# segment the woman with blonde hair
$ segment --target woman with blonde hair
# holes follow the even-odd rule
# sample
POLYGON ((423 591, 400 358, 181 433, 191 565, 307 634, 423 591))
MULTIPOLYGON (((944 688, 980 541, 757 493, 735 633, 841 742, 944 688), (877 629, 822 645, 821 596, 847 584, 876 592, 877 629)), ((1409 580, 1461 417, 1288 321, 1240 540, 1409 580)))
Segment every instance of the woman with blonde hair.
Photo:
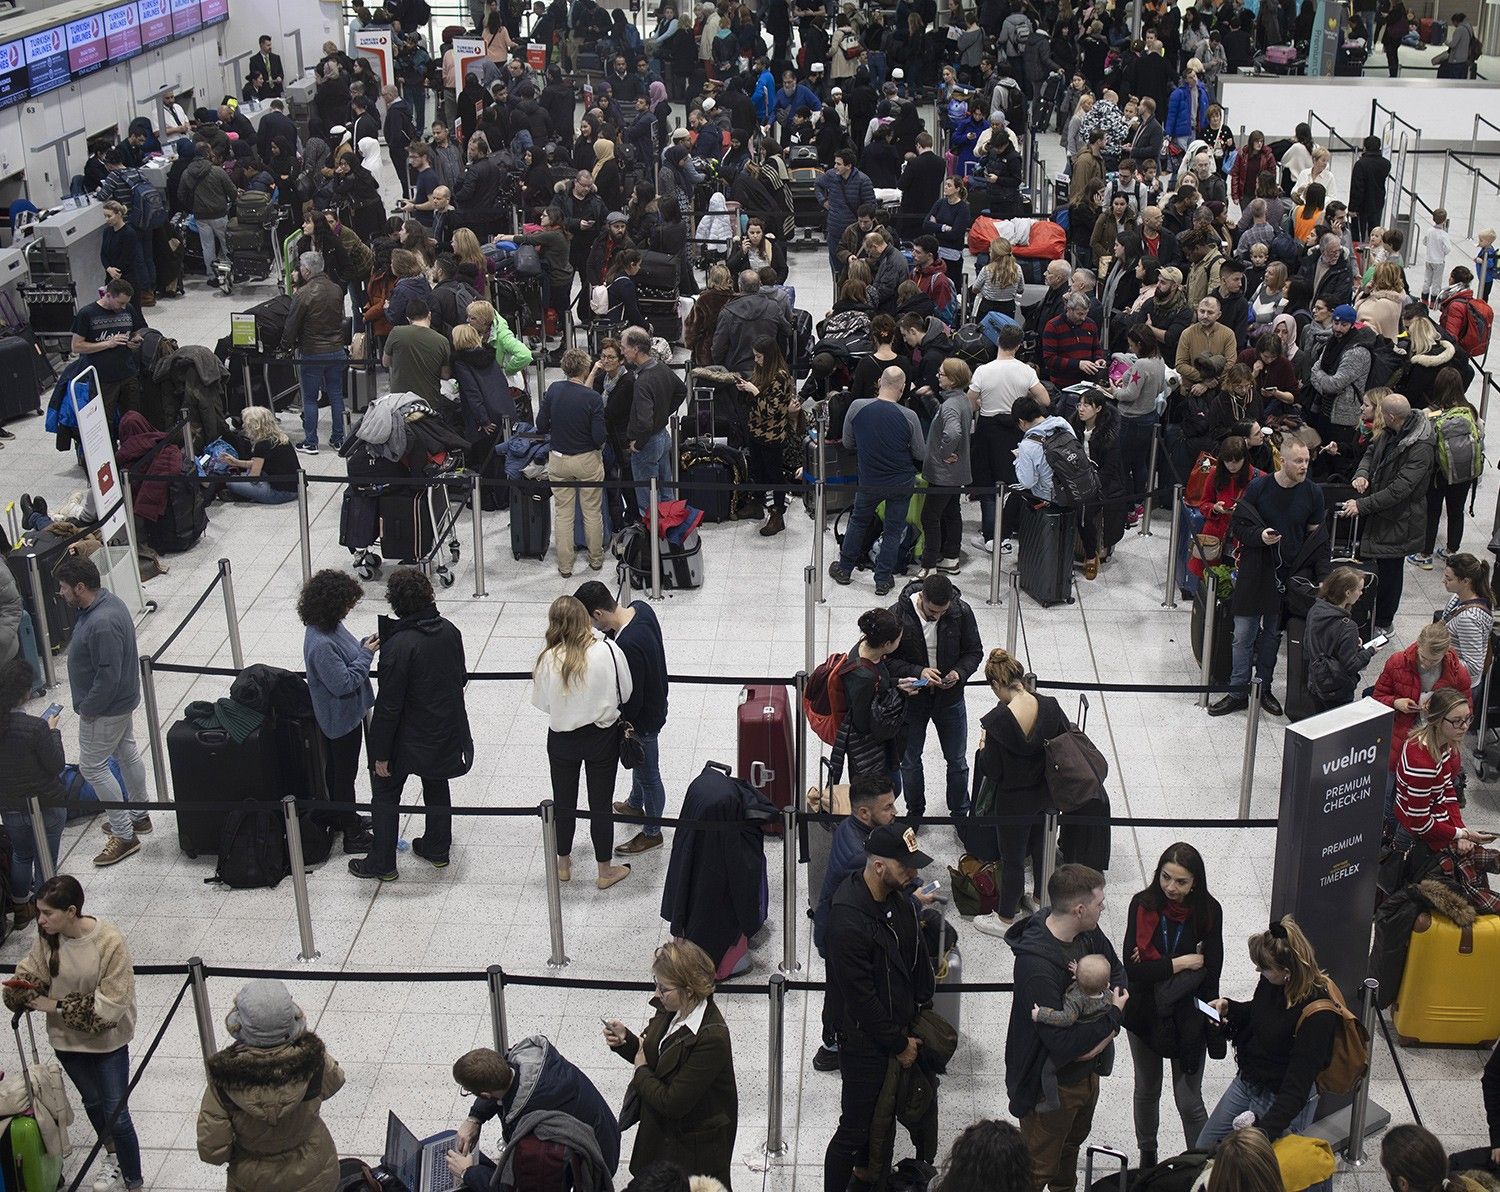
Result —
POLYGON ((569 881, 581 768, 586 778, 591 840, 598 868, 596 887, 606 890, 629 876, 631 865, 612 866, 613 839, 612 804, 620 753, 620 709, 633 691, 630 666, 617 646, 597 632, 583 604, 573 596, 560 596, 549 607, 545 644, 534 665, 532 703, 550 717, 547 745, 553 799, 556 808, 558 851, 556 862, 560 881, 569 881))
POLYGON ((636 1176, 653 1163, 664 1159, 693 1174, 714 1178, 726 1189, 730 1189, 738 1106, 730 1033, 714 997, 715 967, 709 956, 695 942, 672 940, 658 948, 651 968, 657 994, 650 1001, 654 1014, 638 1037, 617 1019, 606 1022, 603 1034, 607 1046, 635 1066, 620 1121, 621 1130, 640 1125, 628 1168, 636 1176))
POLYGON ((467 323, 479 334, 482 343, 492 346, 497 361, 505 373, 514 374, 532 363, 533 355, 529 347, 515 335, 505 318, 499 314, 489 300, 479 299, 468 304, 465 311, 467 323))
POLYGON ((241 417, 241 432, 251 448, 249 460, 226 455, 223 460, 233 473, 242 474, 244 478, 229 480, 226 487, 235 499, 265 504, 283 504, 297 500, 297 473, 301 470, 297 454, 289 438, 280 428, 272 411, 266 407, 247 406, 241 417))
POLYGON ((1320 969, 1313 947, 1290 914, 1249 937, 1247 951, 1260 977, 1250 1001, 1242 1002, 1220 997, 1209 1003, 1219 1015, 1219 1028, 1236 1049, 1237 1074, 1210 1115, 1196 1145, 1208 1149, 1229 1136, 1243 1113, 1251 1114, 1251 1123, 1273 1141, 1285 1134, 1303 1134, 1314 1118, 1318 1101, 1317 1076, 1331 1061, 1339 1018, 1330 1000, 1332 982, 1320 969))
POLYGON ((452 239, 452 251, 458 262, 457 277, 466 281, 475 289, 482 292, 486 287, 487 274, 492 270, 491 262, 483 253, 477 236, 471 228, 461 227, 454 231, 452 239))
POLYGON ((1401 329, 1401 311, 1407 300, 1403 271, 1397 262, 1389 261, 1377 264, 1374 268, 1371 281, 1365 293, 1358 300, 1356 309, 1361 321, 1370 326, 1379 334, 1393 341, 1398 339, 1401 329))
POLYGON ((1214 1152, 1207 1185, 1207 1192, 1286 1192, 1275 1150, 1266 1135, 1257 1129, 1248 1127, 1234 1130, 1221 1141, 1214 1152))
POLYGON ((1407 737, 1418 728, 1425 710, 1438 691, 1451 688, 1459 692, 1467 703, 1472 700, 1472 682, 1454 646, 1448 626, 1440 621, 1424 625, 1413 644, 1388 658, 1375 685, 1373 697, 1395 710, 1388 764, 1390 773, 1385 808, 1386 823, 1391 823, 1396 787, 1396 773, 1407 737))
POLYGON ((720 313, 735 295, 730 271, 725 264, 719 263, 709 267, 705 287, 697 296, 684 325, 684 344, 693 354, 694 365, 702 367, 714 364, 712 344, 720 313))
POLYGON ((987 264, 979 271, 975 285, 979 292, 979 304, 975 321, 981 321, 986 314, 996 310, 1010 318, 1015 317, 1017 303, 1023 288, 1022 276, 1010 241, 1003 237, 997 237, 990 242, 987 264))

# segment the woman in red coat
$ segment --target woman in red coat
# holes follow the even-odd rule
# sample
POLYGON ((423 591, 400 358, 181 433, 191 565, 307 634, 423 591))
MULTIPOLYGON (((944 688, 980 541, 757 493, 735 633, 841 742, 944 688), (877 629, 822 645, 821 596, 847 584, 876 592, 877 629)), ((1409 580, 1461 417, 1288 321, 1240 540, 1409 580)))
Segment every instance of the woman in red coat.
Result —
POLYGON ((1407 738, 1417 726, 1433 691, 1445 688, 1456 689, 1472 704, 1471 680, 1454 647, 1447 625, 1440 622, 1425 625, 1413 644, 1388 659, 1375 685, 1374 698, 1392 707, 1395 714, 1388 764, 1390 773, 1385 806, 1387 826, 1393 823, 1395 776, 1407 738))
MULTIPOLYGON (((1197 508, 1203 519, 1202 534, 1215 536, 1227 545, 1229 525, 1235 506, 1253 478, 1261 473, 1247 462, 1247 442, 1242 436, 1229 436, 1222 443, 1216 465, 1210 474, 1197 508)), ((1205 565, 1195 552, 1189 551, 1188 572, 1202 580, 1205 565)))
POLYGON ((1258 177, 1264 170, 1276 174, 1277 166, 1275 157, 1266 145, 1264 134, 1257 129, 1249 133, 1245 144, 1237 154, 1231 172, 1231 194, 1236 204, 1243 207, 1247 201, 1246 196, 1254 196, 1258 177))

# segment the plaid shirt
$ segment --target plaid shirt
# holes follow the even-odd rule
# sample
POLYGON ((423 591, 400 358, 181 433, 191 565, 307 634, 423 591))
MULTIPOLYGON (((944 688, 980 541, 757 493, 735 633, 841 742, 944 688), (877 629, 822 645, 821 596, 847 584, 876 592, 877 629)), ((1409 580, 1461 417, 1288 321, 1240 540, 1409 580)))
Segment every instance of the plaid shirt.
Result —
POLYGON ((1052 383, 1062 388, 1085 381, 1080 365, 1085 361, 1098 359, 1100 354, 1099 331, 1097 325, 1087 317, 1076 324, 1070 322, 1065 315, 1059 315, 1048 321, 1043 330, 1041 341, 1043 372, 1052 383))

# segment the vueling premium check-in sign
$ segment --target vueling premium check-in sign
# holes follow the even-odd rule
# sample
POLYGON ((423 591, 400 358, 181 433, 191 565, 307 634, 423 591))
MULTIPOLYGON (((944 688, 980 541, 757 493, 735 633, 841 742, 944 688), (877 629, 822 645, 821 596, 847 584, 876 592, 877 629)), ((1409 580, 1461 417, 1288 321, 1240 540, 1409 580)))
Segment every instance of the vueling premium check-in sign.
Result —
POLYGON ((1352 1003, 1367 973, 1390 748, 1394 714, 1390 707, 1368 698, 1293 724, 1286 729, 1272 899, 1272 918, 1293 913, 1316 950, 1320 963, 1352 1003))

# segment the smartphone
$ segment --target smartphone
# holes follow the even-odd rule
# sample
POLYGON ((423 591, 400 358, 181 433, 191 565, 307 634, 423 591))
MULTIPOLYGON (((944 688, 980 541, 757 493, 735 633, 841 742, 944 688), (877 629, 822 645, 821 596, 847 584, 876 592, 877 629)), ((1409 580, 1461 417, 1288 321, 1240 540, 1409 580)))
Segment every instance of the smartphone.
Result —
POLYGON ((935 879, 920 888, 919 893, 930 896, 936 893, 941 887, 941 882, 935 879))
POLYGON ((42 719, 49 720, 53 717, 60 714, 63 709, 61 705, 57 703, 52 703, 42 712, 42 719))
POLYGON ((1367 642, 1363 644, 1363 648, 1370 649, 1379 649, 1384 647, 1390 640, 1388 635, 1384 634, 1377 634, 1367 642))
POLYGON ((1197 1009, 1206 1016, 1216 1023, 1222 1022, 1221 1015, 1214 1007, 1200 999, 1195 998, 1194 1002, 1197 1009))
POLYGON ((922 677, 912 678, 911 682, 912 686, 919 688, 928 686, 930 684, 930 680, 922 677))

